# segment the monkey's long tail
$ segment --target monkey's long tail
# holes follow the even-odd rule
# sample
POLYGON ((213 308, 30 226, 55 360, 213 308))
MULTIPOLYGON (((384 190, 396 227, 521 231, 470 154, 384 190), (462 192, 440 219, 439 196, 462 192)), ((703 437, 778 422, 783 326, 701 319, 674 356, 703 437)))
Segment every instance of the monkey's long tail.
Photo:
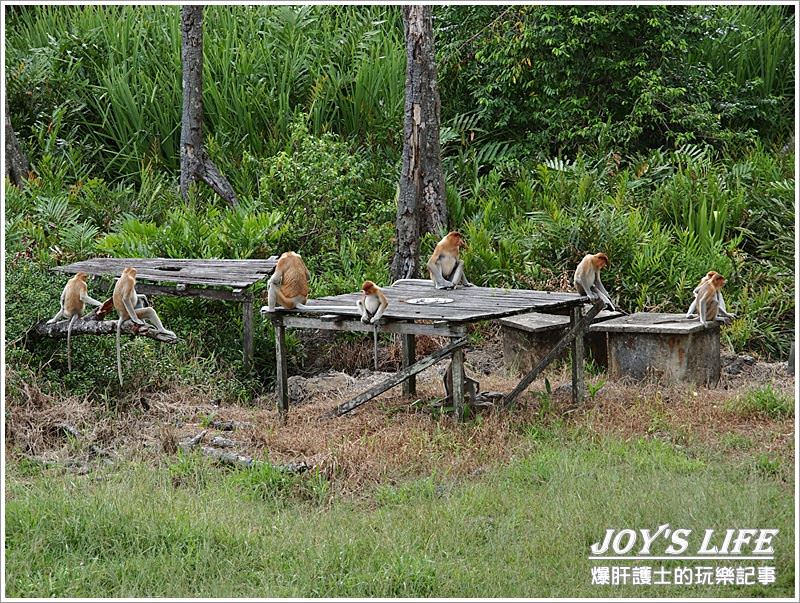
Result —
POLYGON ((374 370, 378 371, 378 329, 377 324, 374 324, 373 327, 374 351, 373 349, 374 363, 374 370))
POLYGON ((71 372, 71 331, 74 323, 77 318, 77 314, 72 314, 67 329, 67 352, 68 368, 68 372, 71 372))
POLYGON ((122 386, 123 382, 121 362, 121 357, 120 334, 121 330, 122 318, 119 318, 117 322, 116 329, 116 357, 117 363, 118 375, 120 386, 122 386))

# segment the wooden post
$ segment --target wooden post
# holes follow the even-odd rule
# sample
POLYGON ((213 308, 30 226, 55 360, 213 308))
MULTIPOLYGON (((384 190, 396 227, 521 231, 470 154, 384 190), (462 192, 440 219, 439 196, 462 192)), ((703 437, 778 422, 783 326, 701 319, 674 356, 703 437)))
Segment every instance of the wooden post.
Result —
MULTIPOLYGON (((578 404, 583 402, 585 388, 584 381, 584 341, 583 332, 579 332, 573 340, 571 344, 572 360, 572 399, 573 403, 578 404)), ((574 327, 579 324, 583 316, 583 304, 571 307, 571 314, 570 327, 574 327)))
POLYGON ((503 405, 507 408, 511 407, 515 400, 552 361, 562 353, 575 337, 582 337, 588 328, 592 320, 603 308, 603 304, 598 302, 591 308, 587 314, 581 317, 572 324, 567 332, 559 341, 553 349, 543 358, 537 364, 518 384, 504 399, 503 405))
POLYGON ((277 407, 280 415, 285 416, 288 412, 289 403, 287 382, 288 378, 288 362, 285 339, 285 327, 279 317, 275 317, 273 321, 275 331, 276 353, 276 389, 277 407))
MULTIPOLYGON (((415 335, 411 334, 404 334, 402 337, 402 366, 404 370, 416 362, 416 342, 415 335)), ((403 382, 402 389, 403 396, 416 395, 416 375, 411 375, 403 382)))
POLYGON ((463 420, 464 406, 464 355, 463 348, 459 347, 453 353, 451 365, 453 381, 452 382, 453 389, 452 393, 454 408, 454 415, 457 421, 463 420))
POLYGON ((243 349, 244 367, 245 371, 251 370, 253 365, 254 348, 253 331, 253 299, 251 294, 247 294, 244 298, 242 303, 243 311, 243 349))

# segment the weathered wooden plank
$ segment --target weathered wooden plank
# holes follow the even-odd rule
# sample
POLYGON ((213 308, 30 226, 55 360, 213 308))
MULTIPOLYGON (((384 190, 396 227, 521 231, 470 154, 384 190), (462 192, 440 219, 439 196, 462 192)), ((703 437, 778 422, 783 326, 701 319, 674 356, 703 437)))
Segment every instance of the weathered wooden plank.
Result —
POLYGON ((56 268, 55 270, 70 273, 81 271, 97 276, 118 276, 125 267, 134 265, 137 269, 137 277, 140 281, 167 282, 187 284, 234 287, 244 288, 269 276, 274 268, 277 257, 266 260, 209 260, 158 258, 95 258, 56 268))
POLYGON ((180 297, 197 297, 222 301, 241 301, 244 296, 242 293, 235 293, 231 291, 212 289, 189 287, 182 289, 177 289, 173 286, 157 285, 137 282, 136 288, 139 293, 150 295, 164 295, 180 297))
MULTIPOLYGON (((323 321, 317 318, 302 316, 280 312, 281 318, 285 327, 355 332, 373 332, 373 326, 361 323, 359 319, 346 318, 336 321, 323 321)), ((378 332, 395 333, 414 335, 461 337, 466 334, 466 325, 454 324, 447 327, 442 327, 431 324, 422 324, 396 321, 386 322, 381 321, 378 326, 378 332)))
MULTIPOLYGON (((416 362, 416 337, 412 334, 402 334, 402 365, 403 369, 407 368, 416 362)), ((416 394, 416 375, 411 375, 403 383, 403 394, 408 396, 416 394)))
MULTIPOLYGON (((571 361, 572 375, 572 399, 575 404, 582 404, 585 387, 584 382, 584 358, 585 354, 584 347, 584 337, 580 336, 576 336, 572 341, 572 357, 571 361)), ((570 324, 573 328, 580 322, 583 316, 583 305, 576 305, 571 310, 570 324)))
POLYGON ((396 373, 388 379, 345 403, 339 405, 332 411, 322 417, 340 416, 349 412, 391 388, 399 384, 410 376, 415 375, 433 365, 457 350, 461 349, 467 342, 467 338, 460 338, 412 365, 396 373))
POLYGON ((575 337, 583 334, 593 318, 602 309, 603 305, 598 303, 584 316, 575 324, 568 331, 559 341, 554 347, 518 384, 511 393, 506 396, 504 400, 504 406, 507 408, 511 406, 515 400, 552 361, 561 354, 566 347, 575 337))

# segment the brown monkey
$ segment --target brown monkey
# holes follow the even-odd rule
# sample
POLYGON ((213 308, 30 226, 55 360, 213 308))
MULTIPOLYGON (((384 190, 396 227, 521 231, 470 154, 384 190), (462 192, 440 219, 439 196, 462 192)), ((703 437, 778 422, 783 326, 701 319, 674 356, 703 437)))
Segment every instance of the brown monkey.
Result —
POLYGON ((694 291, 695 297, 687 313, 687 318, 694 318, 693 310, 697 309, 701 323, 704 325, 717 320, 724 322, 728 319, 735 318, 735 315, 729 313, 725 310, 721 290, 726 282, 724 277, 714 271, 710 271, 701 281, 697 288, 694 291))
MULTIPOLYGON (((700 289, 705 283, 716 276, 721 276, 715 271, 709 271, 701 280, 697 287, 693 291, 694 298, 687 312, 686 317, 688 319, 693 319, 698 317, 698 315, 694 313, 698 302, 697 296, 700 289)), ((716 301, 718 305, 718 314, 722 316, 725 319, 731 319, 735 318, 735 314, 727 312, 723 295, 721 289, 718 289, 716 296, 716 301)))
POLYGON ((155 310, 151 307, 138 307, 146 304, 146 296, 138 296, 135 290, 137 272, 134 267, 126 267, 116 283, 113 294, 113 304, 119 316, 116 328, 116 346, 118 374, 120 385, 122 385, 121 351, 120 342, 121 326, 124 321, 130 320, 139 325, 148 326, 141 318, 145 318, 153 323, 159 333, 164 333, 175 338, 175 333, 164 328, 155 310))
POLYGON ((388 300, 382 290, 376 286, 374 282, 367 280, 362 284, 361 297, 357 302, 357 306, 361 313, 361 321, 366 324, 372 324, 376 326, 373 331, 374 341, 374 367, 376 371, 378 367, 378 339, 377 324, 388 306, 388 300))
POLYGON ((574 284, 579 294, 588 296, 591 302, 601 301, 613 311, 617 311, 609 295, 601 281, 600 274, 601 269, 609 265, 609 260, 607 255, 603 252, 595 254, 586 254, 577 267, 574 276, 574 284))
POLYGON ((282 254, 276 264, 274 272, 268 282, 268 312, 274 312, 277 304, 286 309, 293 309, 306 303, 309 291, 308 282, 310 278, 310 274, 299 254, 289 251, 282 254))
POLYGON ((367 280, 362 284, 361 297, 357 302, 357 306, 361 313, 361 321, 366 324, 374 324, 379 321, 388 306, 388 300, 382 290, 371 281, 367 280))
POLYGON ((81 318, 87 302, 95 306, 102 306, 102 302, 95 300, 88 295, 88 286, 86 280, 88 276, 86 272, 77 272, 75 276, 68 280, 62 292, 60 299, 60 310, 53 318, 47 321, 47 324, 52 324, 59 320, 69 318, 69 323, 67 329, 67 349, 68 371, 71 371, 71 331, 76 320, 81 318))
POLYGON ((427 264, 430 275, 436 289, 452 289, 460 285, 467 287, 473 286, 466 278, 463 261, 459 259, 459 252, 462 247, 466 247, 466 240, 459 232, 451 231, 437 244, 427 264))

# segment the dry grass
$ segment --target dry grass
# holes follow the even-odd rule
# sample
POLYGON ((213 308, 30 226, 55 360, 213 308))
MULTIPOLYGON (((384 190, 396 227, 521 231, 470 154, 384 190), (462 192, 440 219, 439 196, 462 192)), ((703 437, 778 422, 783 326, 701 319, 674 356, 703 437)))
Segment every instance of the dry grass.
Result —
MULTIPOLYGON (((793 392, 794 381, 780 365, 754 364, 735 377, 725 376, 717 389, 642 384, 608 383, 580 408, 573 406, 563 385, 570 381, 566 366, 551 369, 546 375, 555 388, 546 413, 540 403, 544 380, 535 382, 513 412, 483 410, 478 418, 459 425, 449 416, 431 411, 430 403, 442 397, 441 369, 435 367, 419 374, 416 400, 402 397, 397 387, 340 419, 319 419, 320 415, 379 381, 383 375, 371 373, 326 392, 324 379, 316 380, 317 392, 310 401, 293 406, 285 422, 280 423, 271 393, 255 401, 254 407, 218 407, 201 389, 179 388, 161 392, 141 391, 127 398, 123 409, 85 398, 53 398, 13 374, 7 375, 7 444, 9 452, 46 460, 63 461, 76 458, 86 462, 99 455, 160 459, 175 452, 178 442, 203 430, 211 418, 244 422, 249 426, 225 433, 210 430, 207 438, 220 434, 236 440, 241 453, 280 463, 304 460, 317 466, 340 491, 353 493, 370 484, 394 482, 431 473, 453 476, 466 476, 530 450, 536 441, 527 434, 536 426, 556 420, 571 428, 590 435, 611 435, 624 438, 660 438, 682 447, 700 447, 729 455, 769 453, 793 463, 793 417, 742 416, 727 410, 725 402, 762 383, 771 383, 778 391, 793 392)), ((467 355, 481 373, 497 363, 501 354, 494 338, 467 355)), ((510 391, 517 380, 501 371, 478 375, 483 391, 510 391)))

